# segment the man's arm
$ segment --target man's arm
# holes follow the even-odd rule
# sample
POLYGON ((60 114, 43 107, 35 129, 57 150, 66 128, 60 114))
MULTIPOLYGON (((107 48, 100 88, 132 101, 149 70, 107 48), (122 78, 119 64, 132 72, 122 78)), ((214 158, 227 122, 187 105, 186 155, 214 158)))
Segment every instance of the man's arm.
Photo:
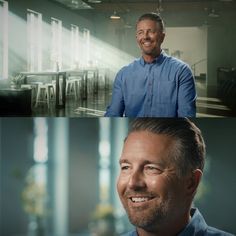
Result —
POLYGON ((184 65, 184 66, 180 73, 179 78, 179 82, 178 101, 178 108, 177 113, 178 111, 178 117, 196 117, 196 96, 197 98, 196 92, 195 83, 193 75, 190 69, 187 65, 184 65))
POLYGON ((122 117, 124 112, 125 107, 123 94, 122 87, 122 71, 119 71, 117 75, 114 82, 112 94, 112 99, 110 104, 107 108, 107 110, 105 114, 106 117, 122 117))

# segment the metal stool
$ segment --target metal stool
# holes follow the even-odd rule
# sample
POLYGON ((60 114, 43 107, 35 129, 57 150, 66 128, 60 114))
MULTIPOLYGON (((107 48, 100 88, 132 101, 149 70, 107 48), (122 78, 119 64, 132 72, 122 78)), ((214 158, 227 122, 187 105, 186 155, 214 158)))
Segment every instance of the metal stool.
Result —
POLYGON ((46 84, 39 84, 37 88, 37 92, 36 101, 35 107, 39 106, 38 105, 38 103, 47 103, 49 109, 50 105, 50 101, 55 97, 54 87, 52 83, 48 83, 46 84))
POLYGON ((80 85, 80 83, 81 79, 77 77, 73 77, 75 76, 71 77, 69 77, 71 78, 66 81, 66 95, 70 95, 74 96, 75 100, 79 99, 78 98, 78 92, 80 85))

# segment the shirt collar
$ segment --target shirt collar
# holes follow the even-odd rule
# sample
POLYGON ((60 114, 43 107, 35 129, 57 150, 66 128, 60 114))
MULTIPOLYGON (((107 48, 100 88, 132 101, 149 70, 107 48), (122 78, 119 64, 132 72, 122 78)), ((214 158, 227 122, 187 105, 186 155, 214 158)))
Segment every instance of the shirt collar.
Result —
POLYGON ((161 52, 159 56, 154 59, 152 63, 149 63, 145 62, 144 58, 142 56, 140 59, 140 64, 143 66, 145 66, 145 64, 154 64, 161 63, 165 55, 165 53, 162 49, 161 52))
POLYGON ((194 235, 198 232, 204 231, 207 227, 207 225, 203 217, 197 208, 192 208, 190 212, 191 218, 190 222, 188 224, 178 236, 181 236, 194 235))
MULTIPOLYGON (((183 230, 182 232, 177 235, 179 236, 183 236, 194 235, 198 232, 200 232, 205 231, 205 230, 207 227, 207 225, 203 217, 197 208, 192 208, 190 212, 191 218, 190 222, 188 224, 183 230)), ((138 236, 137 231, 135 230, 129 235, 132 236, 138 236)))

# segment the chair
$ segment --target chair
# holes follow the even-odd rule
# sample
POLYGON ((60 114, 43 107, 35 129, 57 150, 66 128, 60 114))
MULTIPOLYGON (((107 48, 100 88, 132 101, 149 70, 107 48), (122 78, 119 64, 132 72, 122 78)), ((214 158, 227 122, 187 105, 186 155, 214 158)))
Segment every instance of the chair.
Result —
POLYGON ((78 98, 78 92, 80 87, 81 79, 80 77, 76 76, 70 76, 68 80, 66 82, 66 95, 70 95, 74 96, 74 99, 77 100, 78 98))
POLYGON ((52 101, 55 97, 55 92, 54 85, 51 83, 48 83, 44 84, 38 84, 37 88, 37 92, 36 101, 35 107, 37 107, 39 103, 47 103, 49 109, 50 107, 50 101, 52 101))

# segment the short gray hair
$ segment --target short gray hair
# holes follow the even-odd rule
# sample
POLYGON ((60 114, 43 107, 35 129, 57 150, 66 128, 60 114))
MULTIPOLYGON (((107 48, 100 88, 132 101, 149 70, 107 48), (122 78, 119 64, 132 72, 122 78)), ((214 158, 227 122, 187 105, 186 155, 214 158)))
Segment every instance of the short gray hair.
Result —
POLYGON ((196 169, 199 169, 203 171, 204 167, 205 159, 205 143, 203 137, 199 128, 192 122, 186 118, 137 118, 132 122, 131 127, 129 133, 141 131, 147 131, 155 134, 159 134, 166 135, 173 138, 175 141, 175 146, 171 152, 171 157, 179 171, 178 172, 181 177, 192 171, 196 169))
POLYGON ((162 32, 166 31, 165 30, 164 22, 160 15, 156 13, 152 12, 150 13, 146 13, 140 16, 137 21, 136 24, 136 28, 137 26, 137 24, 141 21, 145 20, 149 20, 154 21, 158 23, 162 32))

